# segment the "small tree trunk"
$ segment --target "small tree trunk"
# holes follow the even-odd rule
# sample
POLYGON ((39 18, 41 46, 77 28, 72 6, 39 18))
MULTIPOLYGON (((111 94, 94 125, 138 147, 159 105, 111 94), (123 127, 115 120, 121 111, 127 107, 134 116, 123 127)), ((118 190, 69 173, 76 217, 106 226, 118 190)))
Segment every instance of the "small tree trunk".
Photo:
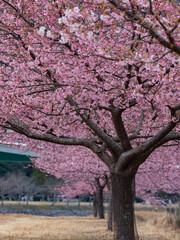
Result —
POLYGON ((49 195, 47 195, 47 201, 50 202, 51 200, 49 195))
POLYGON ((112 206, 113 208, 112 203, 112 187, 110 182, 109 196, 109 200, 108 211, 108 218, 107 227, 109 231, 112 231, 113 229, 113 225, 112 227, 113 223, 112 225, 113 221, 112 223, 113 219, 113 211, 112 206))
POLYGON ((20 207, 21 196, 19 195, 18 200, 18 204, 20 207))
POLYGON ((179 229, 180 227, 180 202, 179 202, 177 207, 176 210, 176 223, 179 229))
POLYGON ((170 199, 169 201, 169 211, 170 209, 169 214, 169 223, 172 224, 173 223, 172 218, 172 203, 170 199))
POLYGON ((90 195, 89 204, 90 208, 91 207, 92 201, 92 197, 90 195))
POLYGON ((45 201, 45 197, 43 193, 42 195, 42 201, 44 202, 45 201))
POLYGON ((97 200, 98 206, 98 214, 100 219, 104 219, 104 212, 103 197, 103 189, 100 185, 97 190, 98 190, 97 193, 97 198, 98 202, 97 200))
POLYGON ((78 207, 80 207, 81 198, 79 196, 78 201, 78 207))
POLYGON ((97 196, 95 191, 93 194, 93 216, 96 217, 97 217, 97 196))
POLYGON ((134 223, 134 211, 133 204, 134 196, 134 192, 132 188, 132 178, 127 177, 123 177, 119 175, 112 174, 112 188, 113 206, 113 210, 114 230, 114 240, 135 240, 134 223))

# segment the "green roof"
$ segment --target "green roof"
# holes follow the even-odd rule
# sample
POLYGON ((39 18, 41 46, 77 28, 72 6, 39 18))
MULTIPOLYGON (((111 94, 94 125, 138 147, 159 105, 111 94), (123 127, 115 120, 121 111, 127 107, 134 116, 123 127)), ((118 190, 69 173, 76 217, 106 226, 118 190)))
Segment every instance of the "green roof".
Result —
POLYGON ((4 144, 0 144, 0 162, 24 162, 31 163, 31 159, 29 158, 36 157, 37 157, 37 155, 31 151, 22 151, 22 150, 10 147, 8 145, 4 144))

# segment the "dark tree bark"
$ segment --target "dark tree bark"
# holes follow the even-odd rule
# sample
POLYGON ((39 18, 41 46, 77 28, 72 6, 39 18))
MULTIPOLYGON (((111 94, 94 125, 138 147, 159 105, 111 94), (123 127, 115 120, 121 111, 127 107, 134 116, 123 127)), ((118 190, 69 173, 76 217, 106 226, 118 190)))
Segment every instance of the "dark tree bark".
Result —
POLYGON ((95 191, 93 194, 93 216, 96 217, 97 217, 97 195, 95 191))
POLYGON ((103 181, 102 185, 100 182, 100 177, 96 177, 95 179, 95 183, 97 191, 97 201, 98 211, 98 215, 100 219, 104 219, 104 212, 103 197, 103 190, 105 186, 106 186, 108 182, 108 178, 106 174, 104 174, 101 178, 103 181))
POLYGON ((108 212, 108 216, 107 227, 109 231, 113 231, 113 208, 112 193, 112 187, 110 182, 109 187, 109 199, 108 212))
POLYGON ((20 194, 18 197, 18 204, 20 207, 21 198, 20 194))
POLYGON ((81 199, 81 197, 79 197, 78 200, 78 207, 80 207, 81 199))
POLYGON ((99 219, 104 219, 104 212, 103 197, 103 187, 101 186, 99 186, 97 190, 97 198, 98 212, 99 219))
POLYGON ((113 204, 112 199, 112 186, 111 177, 108 177, 107 183, 107 187, 109 191, 109 196, 108 211, 107 224, 107 228, 109 231, 113 231, 113 211, 112 206, 113 208, 112 202, 113 204))
POLYGON ((134 210, 133 205, 134 195, 134 191, 132 188, 132 177, 125 177, 119 174, 112 174, 112 187, 113 207, 113 213, 114 229, 115 237, 114 235, 114 240, 135 240, 134 223, 134 210))

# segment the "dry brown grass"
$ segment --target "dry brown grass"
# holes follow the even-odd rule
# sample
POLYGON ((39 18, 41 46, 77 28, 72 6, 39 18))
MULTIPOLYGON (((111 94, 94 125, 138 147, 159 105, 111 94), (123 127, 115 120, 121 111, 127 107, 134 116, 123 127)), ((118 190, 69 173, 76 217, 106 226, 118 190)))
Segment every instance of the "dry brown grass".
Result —
POLYGON ((150 211, 146 212, 138 212, 136 215, 137 218, 138 232, 142 240, 180 240, 180 229, 177 228, 175 224, 174 225, 170 225, 169 222, 169 217, 166 212, 159 212, 150 211))
MULTIPOLYGON (((19 214, 0 214, 0 240, 112 240, 113 238, 112 234, 106 230, 106 221, 97 219, 96 220, 92 217, 44 217, 27 215, 19 214)), ((167 213, 151 212, 138 212, 137 217, 138 229, 141 240, 180 240, 180 231, 171 227, 167 223, 167 213)))
POLYGON ((1 215, 0 228, 0 239, 3 240, 86 240, 102 240, 106 239, 108 240, 112 239, 112 235, 105 230, 105 221, 96 220, 92 217, 44 217, 25 215, 21 215, 13 214, 9 215, 5 215, 1 215))

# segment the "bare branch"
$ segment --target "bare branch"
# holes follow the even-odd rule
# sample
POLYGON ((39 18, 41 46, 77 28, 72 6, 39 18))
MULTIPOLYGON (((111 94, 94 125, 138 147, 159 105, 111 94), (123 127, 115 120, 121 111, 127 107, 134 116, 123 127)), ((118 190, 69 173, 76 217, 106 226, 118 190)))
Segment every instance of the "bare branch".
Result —
MULTIPOLYGON (((32 84, 23 86, 19 86, 16 88, 31 88, 35 87, 48 86, 62 87, 66 86, 70 86, 70 84, 66 84, 54 83, 42 83, 40 84, 32 84)), ((43 80, 39 79, 35 79, 35 81, 42 81, 43 82, 43 80)))
POLYGON ((139 124, 137 128, 133 134, 129 137, 129 139, 133 139, 137 137, 142 127, 142 126, 144 119, 144 112, 142 112, 140 118, 139 124))
POLYGON ((175 106, 165 105, 170 109, 171 115, 171 116, 176 118, 177 120, 180 119, 180 104, 179 104, 175 106))
POLYGON ((24 135, 32 139, 39 140, 47 142, 50 142, 62 145, 77 146, 82 146, 86 147, 90 149, 108 166, 113 162, 112 158, 105 152, 95 143, 93 139, 79 138, 74 138, 63 136, 58 137, 54 135, 50 134, 39 134, 31 131, 26 124, 22 122, 17 119, 11 119, 13 120, 8 120, 7 124, 1 124, 0 126, 4 128, 10 129, 16 132, 24 135))
POLYGON ((131 149, 132 147, 129 139, 125 128, 122 120, 122 112, 117 106, 116 108, 112 110, 112 118, 114 126, 116 130, 117 135, 121 145, 124 151, 131 149))
POLYGON ((152 0, 149 0, 150 8, 150 13, 154 15, 152 4, 152 0))
POLYGON ((112 112, 110 108, 105 106, 99 105, 98 105, 93 109, 95 110, 99 109, 102 110, 102 109, 112 112))
POLYGON ((175 127, 177 124, 177 122, 170 121, 167 125, 168 126, 163 127, 158 133, 149 140, 142 144, 143 145, 138 146, 135 148, 121 154, 115 168, 115 171, 120 171, 126 167, 133 159, 140 158, 141 155, 144 156, 148 155, 157 148, 161 146, 165 143, 169 141, 174 140, 180 139, 180 133, 172 132, 171 132, 175 127))
POLYGON ((138 135, 134 136, 133 134, 130 136, 129 137, 130 140, 139 139, 146 139, 151 138, 155 135, 138 135))
MULTIPOLYGON (((180 140, 180 133, 176 132, 172 132, 174 131, 171 132, 164 138, 160 141, 147 151, 144 153, 140 154, 136 160, 135 159, 134 164, 136 167, 140 167, 138 166, 143 163, 152 152, 154 152, 154 150, 162 146, 163 148, 165 145, 164 144, 170 141, 175 140, 180 140)), ((167 147, 179 145, 179 144, 175 143, 177 144, 173 144, 167 145, 166 146, 167 147)))
POLYGON ((178 22, 175 26, 174 24, 174 27, 170 28, 172 29, 167 30, 167 34, 169 34, 176 30, 176 29, 178 26, 180 22, 180 18, 179 17, 178 22))
POLYGON ((76 111, 77 113, 82 119, 97 135, 100 138, 106 143, 110 150, 111 151, 115 154, 119 155, 121 153, 121 149, 119 145, 114 140, 113 142, 113 138, 109 136, 96 124, 84 113, 82 114, 78 105, 73 99, 71 96, 68 96, 67 99, 70 105, 76 107, 76 111))

